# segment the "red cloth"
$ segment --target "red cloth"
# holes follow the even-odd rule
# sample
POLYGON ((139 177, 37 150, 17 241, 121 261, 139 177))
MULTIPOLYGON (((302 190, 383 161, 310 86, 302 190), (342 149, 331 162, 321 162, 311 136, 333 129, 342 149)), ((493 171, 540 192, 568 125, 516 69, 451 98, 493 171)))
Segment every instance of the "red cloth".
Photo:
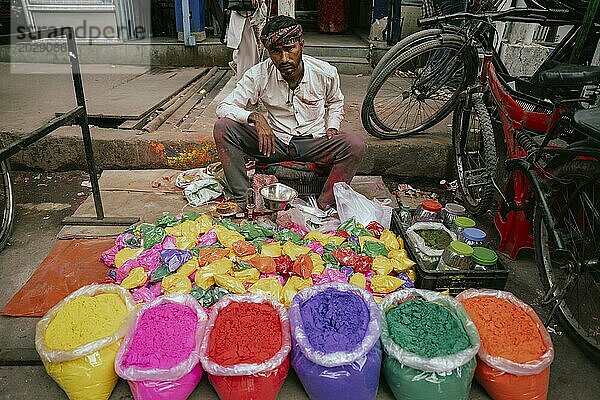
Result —
POLYGON ((327 33, 337 33, 344 32, 347 28, 347 19, 344 0, 318 0, 318 9, 317 13, 318 17, 319 31, 327 33))

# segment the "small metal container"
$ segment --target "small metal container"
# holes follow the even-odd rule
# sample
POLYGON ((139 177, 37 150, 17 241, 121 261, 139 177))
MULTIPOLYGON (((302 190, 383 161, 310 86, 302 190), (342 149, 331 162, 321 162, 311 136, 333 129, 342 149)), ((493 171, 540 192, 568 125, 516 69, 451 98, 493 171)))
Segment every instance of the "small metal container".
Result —
POLYGON ((457 217, 464 216, 467 210, 461 205, 454 203, 447 203, 441 212, 442 219, 445 226, 449 229, 453 229, 454 223, 457 217))
POLYGON ((297 191, 290 187, 280 183, 274 183, 263 187, 260 189, 260 193, 264 200, 265 206, 270 210, 274 211, 278 211, 285 210, 289 202, 296 198, 298 195, 297 191))

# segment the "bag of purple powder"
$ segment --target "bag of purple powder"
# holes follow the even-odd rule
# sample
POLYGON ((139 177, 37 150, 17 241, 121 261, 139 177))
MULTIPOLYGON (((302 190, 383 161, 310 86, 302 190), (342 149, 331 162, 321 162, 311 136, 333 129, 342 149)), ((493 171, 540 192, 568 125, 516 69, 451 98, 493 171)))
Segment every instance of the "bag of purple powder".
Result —
POLYGON ((120 377, 127 380, 134 398, 138 400, 186 400, 201 380, 203 371, 199 363, 201 346, 208 317, 205 311, 191 295, 180 293, 174 293, 162 296, 143 306, 139 309, 131 326, 121 345, 115 361, 115 370, 120 377))
POLYGON ((327 400, 331 399, 344 400, 371 400, 376 398, 378 388, 382 355, 379 339, 381 326, 381 312, 371 294, 360 288, 349 284, 336 282, 310 287, 296 294, 288 311, 292 335, 292 365, 311 400, 327 400))

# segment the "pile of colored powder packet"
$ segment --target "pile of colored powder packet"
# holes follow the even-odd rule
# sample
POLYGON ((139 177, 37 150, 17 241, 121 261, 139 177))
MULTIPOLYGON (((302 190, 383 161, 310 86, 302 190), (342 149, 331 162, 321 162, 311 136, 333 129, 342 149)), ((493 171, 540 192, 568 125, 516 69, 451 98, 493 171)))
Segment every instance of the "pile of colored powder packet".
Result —
POLYGON ((209 307, 228 293, 261 292, 288 306, 296 293, 309 286, 332 282, 346 282, 368 290, 379 301, 387 294, 402 288, 413 288, 415 279, 414 262, 408 258, 401 239, 375 221, 364 227, 352 219, 341 224, 337 230, 323 233, 318 231, 307 232, 296 226, 285 228, 247 221, 239 224, 227 219, 216 219, 206 214, 191 212, 180 216, 164 215, 153 224, 143 224, 130 228, 117 237, 114 246, 102 253, 101 260, 110 268, 109 279, 130 291, 137 302, 148 302, 163 294, 178 292, 189 293, 204 307, 209 307))

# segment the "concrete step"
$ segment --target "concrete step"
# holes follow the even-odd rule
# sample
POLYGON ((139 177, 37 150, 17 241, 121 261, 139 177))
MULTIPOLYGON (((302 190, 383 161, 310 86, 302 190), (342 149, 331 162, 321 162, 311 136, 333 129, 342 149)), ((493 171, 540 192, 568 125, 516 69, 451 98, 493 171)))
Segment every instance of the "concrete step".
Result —
POLYGON ((369 48, 368 44, 361 46, 346 46, 324 45, 306 45, 305 43, 304 52, 305 53, 319 58, 336 57, 368 58, 369 48))
MULTIPOLYGON (((96 166, 99 170, 110 169, 155 169, 166 168, 185 169, 201 167, 218 160, 215 146, 210 132, 163 132, 152 134, 129 130, 106 129, 94 127, 91 129, 96 166)), ((366 138, 368 149, 359 170, 359 174, 370 175, 433 178, 437 179, 446 178, 452 173, 452 165, 451 142, 448 134, 434 133, 398 140, 385 141, 370 137, 361 132, 366 138)), ((10 161, 14 169, 34 169, 48 171, 58 171, 79 169, 86 170, 85 156, 79 127, 64 127, 12 157, 10 161)), ((7 133, 0 133, 0 142, 5 143, 18 139, 18 135, 7 133)), ((351 127, 344 130, 356 131, 351 127)))
POLYGON ((356 75, 360 74, 365 75, 370 75, 373 69, 370 65, 366 58, 346 57, 326 57, 321 58, 333 65, 337 68, 339 74, 352 75, 356 75))
MULTIPOLYGON (((202 106, 203 112, 192 122, 187 130, 159 131, 150 133, 134 130, 99 128, 95 126, 91 128, 96 165, 100 169, 146 169, 167 168, 186 169, 205 166, 219 160, 212 137, 216 106, 235 86, 235 80, 231 79, 219 92, 210 103, 202 106)), ((448 119, 432 128, 429 133, 397 140, 382 140, 369 136, 361 125, 360 110, 369 77, 356 74, 340 74, 341 85, 345 98, 345 115, 341 130, 363 135, 368 146, 366 154, 359 168, 359 174, 442 179, 450 177, 454 170, 448 119)), ((9 159, 16 169, 36 169, 50 171, 86 169, 85 158, 79 127, 63 127, 9 159)), ((20 134, 13 132, 0 132, 0 143, 10 143, 18 138, 20 134)), ((364 61, 354 60, 353 64, 344 59, 329 59, 340 67, 356 65, 363 66, 364 61)))

